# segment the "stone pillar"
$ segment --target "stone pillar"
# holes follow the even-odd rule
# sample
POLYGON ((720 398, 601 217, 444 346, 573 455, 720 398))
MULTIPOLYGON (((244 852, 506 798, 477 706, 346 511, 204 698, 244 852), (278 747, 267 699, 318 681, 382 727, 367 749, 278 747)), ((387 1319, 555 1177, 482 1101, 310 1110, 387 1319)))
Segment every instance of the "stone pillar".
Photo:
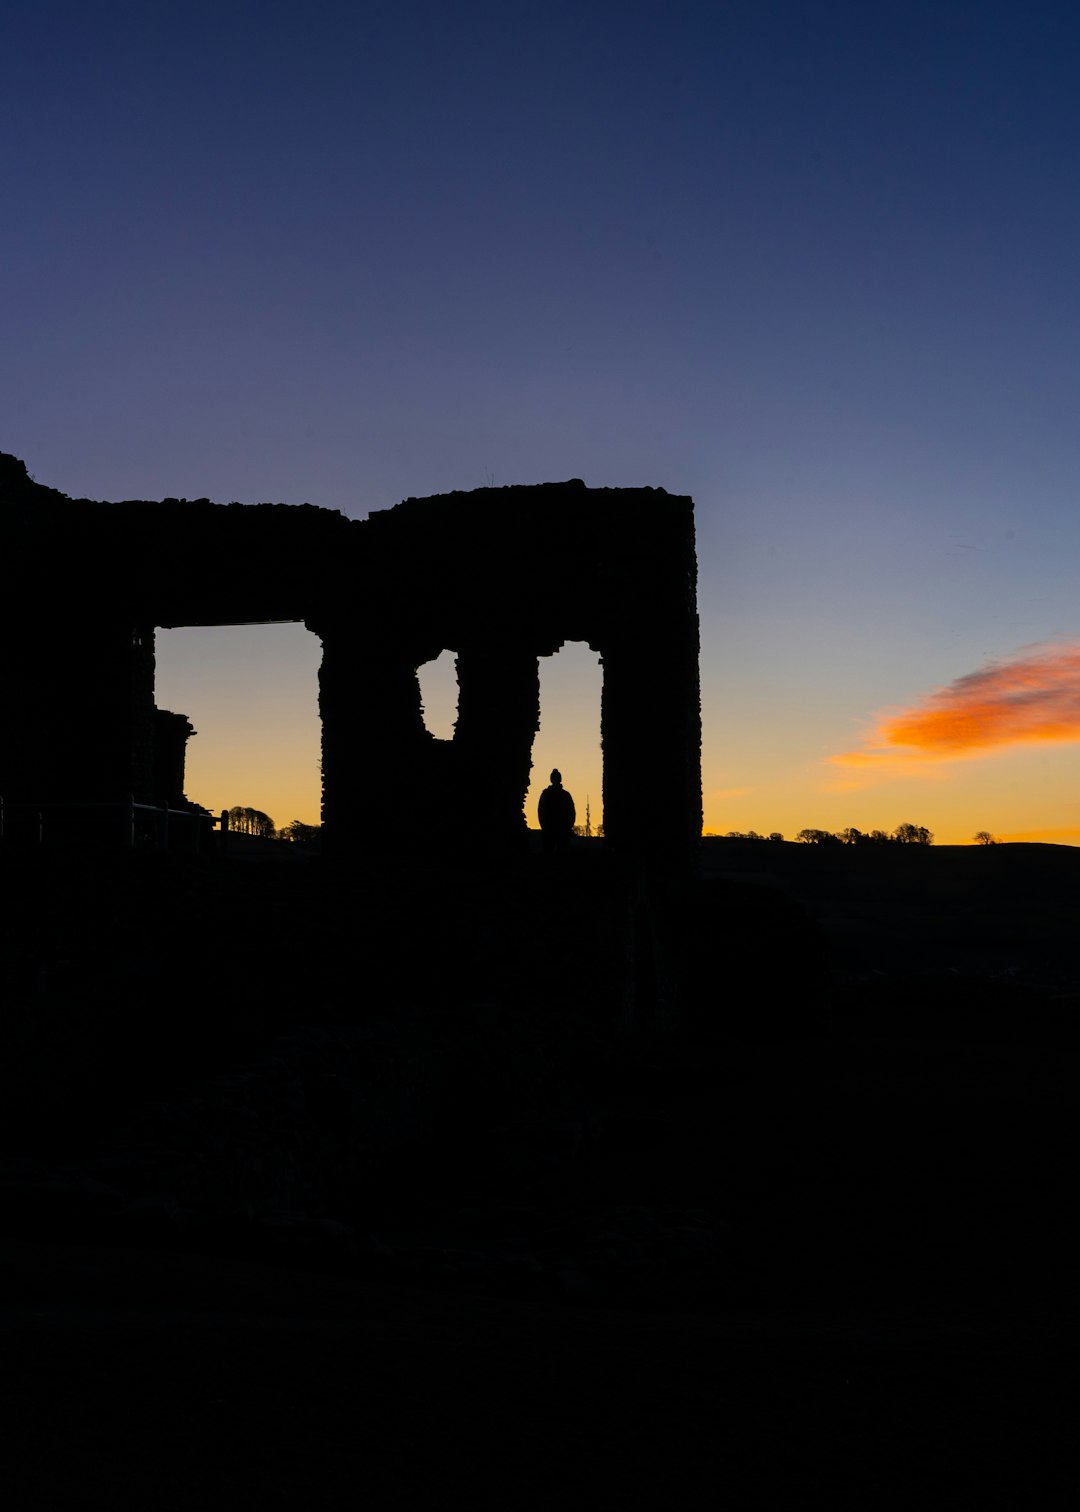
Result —
POLYGON ((483 849, 496 851, 525 845, 527 834, 524 805, 530 779, 533 741, 540 722, 538 656, 521 646, 498 644, 462 648, 456 659, 460 703, 454 741, 455 770, 460 786, 459 824, 464 823, 463 839, 483 849))
POLYGON ((416 667, 421 659, 402 646, 380 647, 376 638, 341 626, 322 630, 323 655, 319 676, 319 703, 322 722, 322 755, 324 847, 328 854, 355 854, 358 860, 400 850, 422 832, 427 811, 426 787, 431 779, 431 737, 423 723, 416 667))
POLYGON ((600 649, 603 669, 602 726, 605 845, 612 851, 654 865, 683 867, 692 855, 701 835, 700 723, 696 617, 677 641, 649 639, 629 631, 600 649))

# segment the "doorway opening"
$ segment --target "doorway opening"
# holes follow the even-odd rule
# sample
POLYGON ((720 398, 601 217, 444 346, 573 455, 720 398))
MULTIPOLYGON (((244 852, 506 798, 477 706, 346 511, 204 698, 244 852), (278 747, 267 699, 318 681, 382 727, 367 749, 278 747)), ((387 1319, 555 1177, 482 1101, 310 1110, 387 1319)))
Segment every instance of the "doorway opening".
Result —
POLYGON ((223 809, 246 807, 270 816, 279 830, 296 820, 307 826, 321 823, 321 730, 318 706, 318 676, 322 643, 300 622, 277 622, 264 624, 180 627, 156 630, 155 702, 157 707, 186 715, 196 730, 186 749, 185 796, 216 814, 223 809))
POLYGON ((599 655, 584 642, 566 642, 554 655, 540 658, 540 726, 533 746, 531 779, 525 806, 527 827, 538 830, 537 803, 554 767, 561 772, 564 785, 575 801, 577 827, 585 828, 587 812, 594 837, 603 825, 602 788, 601 711, 602 673, 599 655))

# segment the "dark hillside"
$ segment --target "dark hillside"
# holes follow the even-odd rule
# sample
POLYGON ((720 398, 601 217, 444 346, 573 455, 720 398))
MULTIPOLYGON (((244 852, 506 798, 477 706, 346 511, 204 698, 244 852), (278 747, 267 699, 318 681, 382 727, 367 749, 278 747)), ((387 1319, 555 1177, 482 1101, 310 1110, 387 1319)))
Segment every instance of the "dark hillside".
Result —
POLYGON ((1080 962, 1075 945, 1080 934, 1080 848, 1041 844, 1004 844, 987 847, 901 846, 812 846, 790 843, 706 840, 703 845, 703 875, 775 888, 803 906, 823 934, 835 983, 870 988, 875 981, 945 975, 1013 983, 1057 1000, 1080 992, 1080 962))

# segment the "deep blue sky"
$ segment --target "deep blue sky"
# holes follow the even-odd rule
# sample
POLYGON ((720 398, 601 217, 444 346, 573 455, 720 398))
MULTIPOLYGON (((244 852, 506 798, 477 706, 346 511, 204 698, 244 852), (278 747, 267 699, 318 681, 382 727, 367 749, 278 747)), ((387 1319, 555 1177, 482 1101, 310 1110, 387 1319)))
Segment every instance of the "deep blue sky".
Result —
POLYGON ((978 792, 982 828, 1080 827, 1074 744, 995 756, 933 784, 831 795, 821 758, 852 746, 873 717, 1029 644, 1080 636, 1075 587, 1080 549, 1080 293, 1080 6, 1042 3, 678 3, 88 4, 8 1, 1 18, 0 144, 5 210, 0 236, 0 448, 20 454, 41 481, 88 496, 308 500, 359 514, 415 493, 578 476, 595 485, 656 484, 697 499, 702 580, 707 810, 713 828, 930 822, 942 831, 963 793, 978 792))

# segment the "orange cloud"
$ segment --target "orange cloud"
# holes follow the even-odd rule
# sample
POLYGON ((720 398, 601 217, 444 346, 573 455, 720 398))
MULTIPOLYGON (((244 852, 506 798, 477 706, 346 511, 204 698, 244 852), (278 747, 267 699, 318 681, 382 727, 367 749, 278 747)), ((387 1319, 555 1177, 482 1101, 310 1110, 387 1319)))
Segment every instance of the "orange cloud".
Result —
POLYGON ((930 694, 911 708, 884 715, 862 749, 842 753, 829 758, 833 764, 863 772, 906 774, 928 763, 983 755, 1000 748, 1022 743, 1080 741, 1080 643, 1028 647, 1011 659, 968 674, 930 694))

